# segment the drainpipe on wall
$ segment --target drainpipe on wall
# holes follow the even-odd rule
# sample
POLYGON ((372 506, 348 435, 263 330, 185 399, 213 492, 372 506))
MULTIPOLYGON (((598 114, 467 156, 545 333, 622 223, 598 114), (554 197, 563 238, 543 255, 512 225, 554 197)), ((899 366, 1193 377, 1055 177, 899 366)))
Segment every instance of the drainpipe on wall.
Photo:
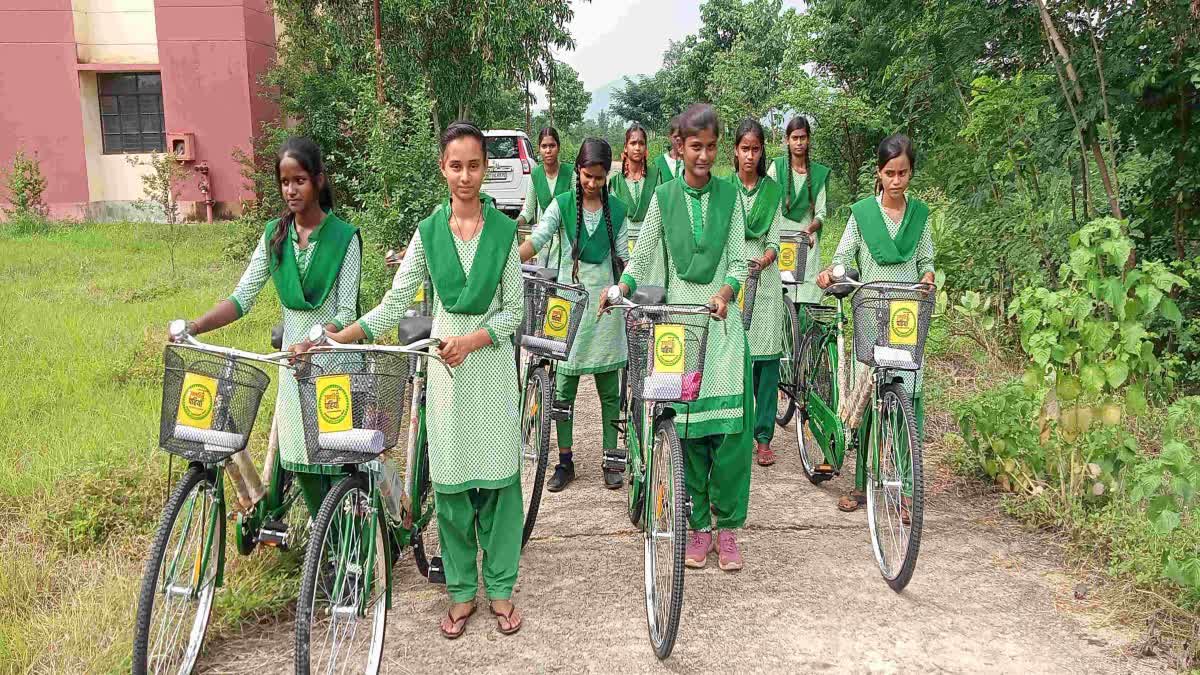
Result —
POLYGON ((206 206, 206 219, 208 223, 213 223, 213 209, 215 201, 212 195, 211 189, 211 183, 209 175, 210 169, 206 161, 203 161, 196 164, 194 170, 200 174, 199 181, 199 188, 204 196, 204 202, 206 206))

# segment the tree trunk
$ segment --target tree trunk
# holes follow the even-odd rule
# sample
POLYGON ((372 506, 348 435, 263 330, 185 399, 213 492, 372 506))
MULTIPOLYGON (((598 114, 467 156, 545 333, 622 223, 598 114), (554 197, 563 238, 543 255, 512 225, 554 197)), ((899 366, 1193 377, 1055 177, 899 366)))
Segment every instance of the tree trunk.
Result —
POLYGON ((374 45, 376 76, 376 90, 377 102, 382 105, 385 99, 383 83, 383 76, 384 62, 382 45, 380 0, 374 0, 373 7, 374 29, 374 45))
POLYGON ((532 135, 531 105, 531 95, 529 89, 529 80, 526 79, 524 88, 525 96, 525 131, 527 135, 532 135))

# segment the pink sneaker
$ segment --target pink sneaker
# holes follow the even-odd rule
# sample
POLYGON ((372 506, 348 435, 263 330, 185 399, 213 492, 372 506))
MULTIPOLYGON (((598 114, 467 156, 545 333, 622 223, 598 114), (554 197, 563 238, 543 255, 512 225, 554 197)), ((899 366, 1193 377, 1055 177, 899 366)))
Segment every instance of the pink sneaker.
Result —
POLYGON ((720 530, 717 537, 716 546, 719 556, 719 569, 726 571, 736 571, 743 569, 743 561, 732 530, 720 530))
POLYGON ((708 532, 692 531, 686 549, 686 554, 685 565, 690 568, 700 569, 706 567, 707 557, 709 552, 713 547, 712 533, 708 532))

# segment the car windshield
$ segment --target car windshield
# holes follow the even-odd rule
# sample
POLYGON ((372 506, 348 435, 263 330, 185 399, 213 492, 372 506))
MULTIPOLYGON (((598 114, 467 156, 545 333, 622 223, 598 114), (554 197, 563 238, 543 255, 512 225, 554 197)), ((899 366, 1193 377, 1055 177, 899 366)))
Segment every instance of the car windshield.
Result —
POLYGON ((491 137, 487 138, 488 159, 514 159, 518 158, 517 138, 510 136, 503 137, 491 137))

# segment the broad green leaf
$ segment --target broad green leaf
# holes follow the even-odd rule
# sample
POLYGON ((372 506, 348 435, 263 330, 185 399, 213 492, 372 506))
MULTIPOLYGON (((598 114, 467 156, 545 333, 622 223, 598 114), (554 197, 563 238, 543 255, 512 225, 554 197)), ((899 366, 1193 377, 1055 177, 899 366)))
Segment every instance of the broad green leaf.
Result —
POLYGON ((1183 321, 1183 316, 1178 306, 1175 301, 1169 298, 1165 298, 1161 303, 1159 307, 1161 315, 1166 319, 1175 323, 1177 327, 1181 326, 1183 321))
POLYGON ((1154 521, 1156 527, 1162 534, 1169 534, 1177 528, 1181 523, 1181 518, 1179 513, 1169 509, 1163 509, 1154 521))
POLYGON ((1124 361, 1116 360, 1105 364, 1104 368, 1107 381, 1110 387, 1114 389, 1118 388, 1126 381, 1129 371, 1128 365, 1124 361))
POLYGON ((1065 401, 1070 401, 1075 400, 1079 396, 1081 389, 1080 383, 1078 379, 1068 374, 1063 373, 1058 376, 1056 383, 1056 393, 1059 399, 1065 401))
POLYGON ((1131 414, 1138 415, 1142 414, 1146 411, 1147 405, 1143 385, 1139 382, 1129 386, 1126 393, 1126 408, 1131 414))
POLYGON ((1032 365, 1025 370, 1022 378, 1022 382, 1027 389, 1032 390, 1036 390, 1041 384, 1043 380, 1043 374, 1041 369, 1032 365))
POLYGON ((1101 242, 1100 249, 1108 255, 1113 265, 1120 268, 1124 266, 1132 250, 1132 244, 1127 238, 1120 238, 1101 242))
POLYGON ((1096 394, 1100 392, 1104 385, 1106 380, 1105 371, 1098 364, 1090 363, 1083 366, 1080 371, 1080 380, 1084 390, 1092 394, 1096 394))

